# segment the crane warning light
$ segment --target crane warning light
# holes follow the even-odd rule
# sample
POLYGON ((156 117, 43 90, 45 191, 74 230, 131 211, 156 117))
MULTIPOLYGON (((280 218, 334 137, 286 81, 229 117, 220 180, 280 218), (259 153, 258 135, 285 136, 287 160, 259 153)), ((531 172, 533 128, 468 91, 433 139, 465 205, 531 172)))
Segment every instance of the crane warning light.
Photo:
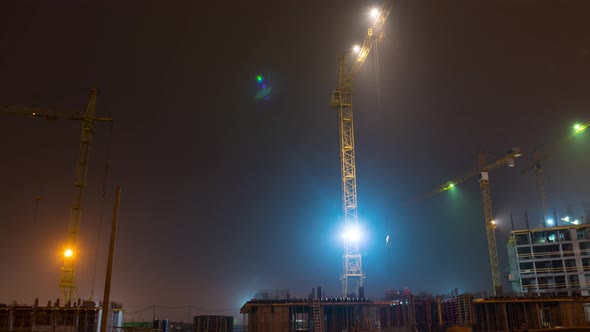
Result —
POLYGON ((71 249, 65 249, 64 252, 64 257, 67 257, 68 258, 73 256, 73 250, 71 249))

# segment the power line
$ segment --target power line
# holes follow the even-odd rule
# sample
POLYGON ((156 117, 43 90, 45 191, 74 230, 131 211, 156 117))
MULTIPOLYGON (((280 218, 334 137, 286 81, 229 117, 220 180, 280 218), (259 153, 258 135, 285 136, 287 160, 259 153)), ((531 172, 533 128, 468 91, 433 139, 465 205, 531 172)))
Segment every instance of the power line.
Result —
POLYGON ((242 307, 226 308, 210 308, 194 306, 190 305, 184 306, 168 306, 154 305, 150 305, 152 306, 145 307, 141 309, 133 311, 127 311, 128 314, 136 314, 150 310, 157 309, 179 310, 180 309, 192 309, 204 311, 209 311, 226 312, 238 310, 242 307))

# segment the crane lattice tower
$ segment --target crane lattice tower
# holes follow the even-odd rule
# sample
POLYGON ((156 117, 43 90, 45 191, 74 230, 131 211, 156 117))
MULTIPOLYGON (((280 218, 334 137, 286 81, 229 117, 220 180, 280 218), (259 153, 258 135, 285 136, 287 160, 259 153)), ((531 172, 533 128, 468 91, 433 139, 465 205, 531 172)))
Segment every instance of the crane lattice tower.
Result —
MULTIPOLYGON (((342 52, 339 56, 339 76, 337 89, 332 93, 331 106, 338 110, 339 125, 342 192, 343 213, 345 232, 352 230, 358 230, 357 194, 354 137, 352 98, 352 82, 362 66, 375 42, 383 36, 382 29, 391 9, 391 1, 385 1, 376 16, 373 25, 369 29, 362 45, 359 49, 356 60, 348 72, 342 52)), ((364 273, 362 267, 362 257, 360 251, 358 236, 344 236, 343 272, 341 278, 343 297, 359 297, 359 288, 363 286, 364 273)))

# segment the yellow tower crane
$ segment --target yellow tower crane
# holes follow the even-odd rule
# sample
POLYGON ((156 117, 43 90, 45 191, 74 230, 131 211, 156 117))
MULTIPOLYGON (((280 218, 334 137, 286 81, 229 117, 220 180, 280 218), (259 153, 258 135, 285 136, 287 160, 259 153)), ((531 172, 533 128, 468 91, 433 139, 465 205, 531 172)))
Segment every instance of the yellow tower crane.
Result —
POLYGON ((86 182, 86 176, 88 168, 89 150, 93 134, 93 125, 94 121, 104 121, 111 122, 113 118, 107 117, 95 117, 96 102, 98 89, 92 89, 87 107, 85 113, 75 112, 66 113, 47 109, 9 106, 5 107, 0 106, 0 112, 18 115, 38 117, 44 117, 50 120, 63 119, 82 121, 82 131, 80 143, 79 155, 76 168, 76 176, 74 184, 74 194, 72 207, 70 213, 67 241, 63 252, 64 262, 60 272, 59 286, 61 299, 64 304, 71 303, 72 300, 76 300, 75 271, 74 262, 78 247, 78 239, 80 231, 83 193, 86 182))
POLYGON ((451 190, 459 184, 468 180, 479 174, 479 182, 482 195, 484 215, 490 260, 491 269, 494 294, 499 296, 503 293, 501 276, 500 272, 495 231, 496 227, 493 215, 491 199, 489 176, 489 171, 506 164, 510 167, 514 167, 514 160, 522 155, 519 148, 513 148, 504 156, 491 163, 486 165, 486 158, 484 153, 480 153, 479 158, 479 168, 471 171, 462 176, 457 177, 437 187, 426 195, 431 196, 441 192, 451 190))
POLYGON ((343 297, 359 297, 359 288, 363 286, 363 279, 362 260, 359 247, 356 178, 352 101, 352 84, 354 79, 368 55, 375 42, 383 36, 383 27, 391 9, 391 1, 386 0, 379 10, 374 10, 371 14, 374 19, 373 23, 364 39, 362 46, 358 47, 358 56, 349 71, 344 60, 344 53, 339 54, 339 75, 337 88, 331 95, 331 107, 338 109, 340 145, 340 155, 341 165, 343 214, 345 231, 344 239, 343 272, 341 276, 343 297))

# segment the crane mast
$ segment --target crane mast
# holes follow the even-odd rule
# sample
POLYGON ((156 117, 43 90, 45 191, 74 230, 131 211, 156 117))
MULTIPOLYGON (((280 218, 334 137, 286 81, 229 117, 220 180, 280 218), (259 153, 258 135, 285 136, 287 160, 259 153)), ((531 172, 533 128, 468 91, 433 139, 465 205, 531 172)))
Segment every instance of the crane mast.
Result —
POLYGON ((97 89, 92 89, 88 105, 82 120, 82 130, 80 142, 78 162, 76 168, 76 176, 74 184, 74 194, 72 206, 70 213, 66 252, 64 252, 64 262, 60 272, 60 279, 59 284, 61 296, 64 303, 69 303, 76 298, 74 254, 78 252, 78 240, 80 229, 83 195, 88 167, 89 150, 93 134, 93 124, 96 105, 97 89))
POLYGON ((352 82, 364 62, 377 39, 383 36, 382 28, 391 9, 391 1, 385 1, 367 34, 362 45, 359 50, 356 60, 348 72, 343 53, 339 54, 339 72, 338 87, 331 95, 331 106, 338 110, 340 146, 343 215, 345 232, 344 244, 343 265, 343 272, 341 276, 342 292, 342 297, 359 297, 359 288, 363 286, 362 256, 360 252, 358 236, 351 235, 358 231, 357 193, 354 139, 353 113, 352 104, 352 82))
POLYGON ((503 290, 499 265, 496 236, 496 227, 493 215, 489 176, 489 171, 504 165, 511 167, 515 165, 514 160, 522 155, 519 148, 512 148, 506 155, 489 164, 487 164, 484 152, 479 154, 479 167, 461 176, 457 177, 438 186, 425 195, 431 196, 441 192, 447 191, 452 189, 459 184, 479 175, 479 182, 482 195, 483 208, 490 261, 493 287, 495 295, 501 295, 503 290))
POLYGON ((50 120, 62 119, 77 120, 82 121, 82 130, 79 148, 79 154, 76 169, 76 176, 74 184, 74 193, 68 228, 68 234, 64 251, 64 262, 60 272, 59 286, 61 299, 64 304, 71 303, 71 301, 76 299, 75 272, 74 263, 75 257, 78 251, 78 239, 80 230, 83 195, 86 184, 90 146, 93 134, 93 125, 95 121, 112 121, 111 117, 95 117, 96 101, 98 91, 95 87, 91 92, 88 104, 86 110, 83 114, 79 112, 74 112, 66 113, 52 110, 48 110, 36 108, 18 107, 0 107, 0 112, 18 115, 38 117, 44 117, 50 120))

